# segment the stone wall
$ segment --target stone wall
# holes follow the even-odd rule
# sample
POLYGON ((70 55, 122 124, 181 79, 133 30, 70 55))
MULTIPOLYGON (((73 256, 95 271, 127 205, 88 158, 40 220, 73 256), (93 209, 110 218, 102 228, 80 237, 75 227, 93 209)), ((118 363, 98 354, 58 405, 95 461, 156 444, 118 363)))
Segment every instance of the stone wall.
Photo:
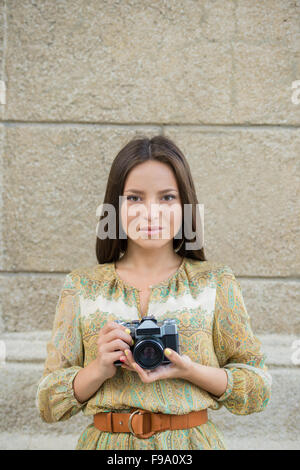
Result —
POLYGON ((83 417, 76 416, 67 423, 50 425, 39 422, 34 405, 36 383, 42 372, 46 342, 52 326, 57 299, 65 274, 79 266, 97 263, 95 252, 96 208, 102 203, 109 169, 118 151, 134 136, 163 134, 175 140, 188 159, 197 190, 199 203, 204 203, 205 249, 208 259, 223 262, 232 268, 241 284, 254 331, 261 337, 268 356, 274 385, 271 402, 265 413, 240 418, 223 411, 216 416, 233 448, 300 448, 296 438, 300 430, 299 366, 291 361, 294 341, 300 338, 299 289, 300 260, 299 233, 300 94, 297 82, 300 78, 300 0, 255 0, 121 1, 58 1, 0 0, 0 86, 0 132, 0 339, 6 346, 6 361, 0 368, 0 448, 73 448, 83 417), (58 437, 65 434, 65 442, 58 437))

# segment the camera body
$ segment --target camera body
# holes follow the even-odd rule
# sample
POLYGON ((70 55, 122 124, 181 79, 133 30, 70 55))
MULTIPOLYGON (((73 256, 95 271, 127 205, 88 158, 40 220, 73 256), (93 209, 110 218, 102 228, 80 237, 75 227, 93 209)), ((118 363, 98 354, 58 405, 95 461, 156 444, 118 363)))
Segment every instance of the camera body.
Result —
MULTIPOLYGON (((124 322, 120 320, 116 320, 115 322, 124 326, 130 330, 131 337, 134 339, 134 344, 130 346, 135 362, 140 365, 143 369, 154 369, 160 365, 164 365, 172 362, 163 354, 164 349, 168 347, 180 354, 179 337, 175 319, 166 319, 162 322, 158 323, 154 316, 145 316, 141 321, 137 320, 130 322, 124 322)), ((118 360, 113 363, 117 366, 122 365, 121 361, 118 360)))

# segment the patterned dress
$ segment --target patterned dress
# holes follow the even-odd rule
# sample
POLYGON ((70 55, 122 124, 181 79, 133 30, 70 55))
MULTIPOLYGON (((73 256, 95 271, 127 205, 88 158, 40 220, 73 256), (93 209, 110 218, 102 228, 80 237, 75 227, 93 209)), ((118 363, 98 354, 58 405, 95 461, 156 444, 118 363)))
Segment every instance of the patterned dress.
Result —
POLYGON ((142 382, 137 372, 117 367, 117 372, 113 377, 104 381, 98 391, 85 403, 78 402, 74 396, 73 381, 78 372, 96 358, 98 333, 106 322, 118 319, 125 321, 141 320, 139 291, 120 278, 113 262, 78 268, 66 275, 57 304, 51 339, 47 346, 47 355, 43 375, 38 384, 36 403, 41 419, 49 423, 67 420, 80 411, 91 416, 91 423, 81 432, 76 449, 122 450, 139 449, 174 449, 178 450, 227 449, 222 432, 209 418, 207 423, 189 429, 161 431, 146 439, 141 439, 130 433, 106 432, 94 428, 92 414, 112 411, 129 412, 133 407, 169 414, 186 414, 193 410, 209 409, 217 410, 224 406, 233 414, 245 415, 264 410, 270 398, 272 380, 265 363, 266 355, 260 350, 261 342, 254 336, 244 302, 240 285, 230 267, 216 262, 195 260, 184 257, 180 266, 174 274, 164 281, 152 286, 147 315, 153 315, 159 323, 168 318, 175 319, 179 332, 180 354, 188 355, 192 360, 200 364, 225 369, 228 377, 227 389, 222 396, 216 397, 186 379, 163 379, 147 384, 142 382))

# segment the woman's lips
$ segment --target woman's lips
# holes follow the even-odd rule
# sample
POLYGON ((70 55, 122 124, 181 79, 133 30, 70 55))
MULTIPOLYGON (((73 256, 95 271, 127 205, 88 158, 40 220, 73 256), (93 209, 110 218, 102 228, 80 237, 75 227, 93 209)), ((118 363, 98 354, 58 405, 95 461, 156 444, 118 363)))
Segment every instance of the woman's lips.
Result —
POLYGON ((152 228, 144 227, 146 228, 141 228, 140 231, 144 231, 150 233, 158 232, 162 230, 162 227, 150 227, 152 228))

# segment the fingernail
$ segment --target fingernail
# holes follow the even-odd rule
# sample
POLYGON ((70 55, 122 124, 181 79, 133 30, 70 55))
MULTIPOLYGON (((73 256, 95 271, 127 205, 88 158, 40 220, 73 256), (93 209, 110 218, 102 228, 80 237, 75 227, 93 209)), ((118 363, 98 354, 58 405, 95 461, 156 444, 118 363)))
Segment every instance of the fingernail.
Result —
POLYGON ((134 340, 132 338, 132 346, 134 344, 134 340))
POLYGON ((126 355, 127 356, 129 352, 129 351, 130 350, 126 350, 124 351, 126 355))
POLYGON ((132 364, 135 369, 137 369, 137 365, 138 364, 134 363, 132 364))
POLYGON ((164 352, 165 355, 169 356, 171 354, 171 350, 167 348, 166 348, 164 352))
POLYGON ((131 333, 129 329, 127 327, 125 330, 126 333, 130 334, 131 333))

